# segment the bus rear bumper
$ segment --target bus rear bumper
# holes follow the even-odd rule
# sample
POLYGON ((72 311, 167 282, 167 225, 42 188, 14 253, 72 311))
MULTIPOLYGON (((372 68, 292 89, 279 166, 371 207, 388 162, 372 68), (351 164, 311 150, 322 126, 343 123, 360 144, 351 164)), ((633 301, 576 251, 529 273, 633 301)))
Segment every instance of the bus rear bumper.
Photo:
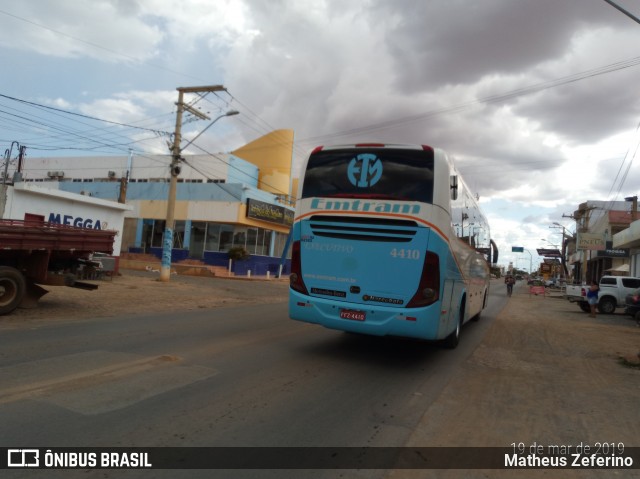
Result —
POLYGON ((334 301, 304 295, 290 289, 289 304, 289 315, 291 319, 322 325, 327 328, 377 336, 392 336, 407 337, 428 340, 436 340, 443 339, 446 335, 440 336, 440 312, 437 304, 421 308, 406 309, 393 307, 350 303, 338 303, 334 301), (364 316, 364 319, 345 319, 349 316, 354 317, 364 316))

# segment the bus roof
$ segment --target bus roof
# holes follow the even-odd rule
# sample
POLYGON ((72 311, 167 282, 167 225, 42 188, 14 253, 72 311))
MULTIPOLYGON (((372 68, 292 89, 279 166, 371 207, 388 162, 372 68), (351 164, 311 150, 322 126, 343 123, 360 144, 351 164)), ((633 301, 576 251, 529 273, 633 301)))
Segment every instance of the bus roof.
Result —
POLYGON ((390 144, 370 142, 365 143, 347 144, 341 145, 319 146, 313 149, 312 154, 320 151, 344 149, 361 148, 377 148, 400 149, 422 150, 429 151, 434 151, 433 147, 426 145, 390 144))

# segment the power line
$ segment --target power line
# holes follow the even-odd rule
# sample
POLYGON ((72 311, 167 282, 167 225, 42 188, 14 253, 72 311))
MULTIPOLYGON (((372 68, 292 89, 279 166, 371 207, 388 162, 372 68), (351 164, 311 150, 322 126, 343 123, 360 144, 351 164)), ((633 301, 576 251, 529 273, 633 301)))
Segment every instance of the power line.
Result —
POLYGON ((18 20, 46 30, 75 41, 100 50, 105 51, 113 55, 121 57, 139 64, 144 64, 152 67, 158 69, 175 74, 180 76, 195 79, 199 78, 167 68, 163 66, 147 62, 138 58, 110 49, 98 44, 91 42, 82 39, 51 28, 5 11, 0 10, 0 13, 18 20))
POLYGON ((422 113, 392 120, 371 124, 366 126, 302 139, 298 143, 316 143, 331 139, 393 128, 444 114, 460 112, 480 104, 491 104, 543 91, 589 78, 640 65, 640 56, 630 59, 559 78, 531 85, 500 94, 490 95, 453 106, 440 108, 422 113))
POLYGON ((170 132, 151 129, 134 125, 117 122, 69 111, 58 108, 36 103, 2 94, 0 94, 1 97, 18 102, 45 109, 83 118, 119 126, 148 131, 152 132, 158 135, 167 136, 171 136, 170 132))

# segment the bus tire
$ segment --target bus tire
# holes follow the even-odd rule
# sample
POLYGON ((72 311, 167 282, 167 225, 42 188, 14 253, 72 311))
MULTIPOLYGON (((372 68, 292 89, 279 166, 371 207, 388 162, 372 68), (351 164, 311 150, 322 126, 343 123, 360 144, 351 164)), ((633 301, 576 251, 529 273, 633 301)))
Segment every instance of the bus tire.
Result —
POLYGON ((482 313, 485 308, 487 304, 487 293, 486 291, 484 295, 483 304, 481 309, 472 319, 472 321, 476 322, 480 320, 482 316, 482 313))
POLYGON ((455 349, 458 345, 463 322, 464 318, 464 301, 461 307, 458 321, 455 329, 450 335, 445 338, 444 342, 444 346, 448 349, 455 349))
POLYGON ((10 313, 18 307, 22 301, 26 291, 26 282, 24 277, 21 272, 14 268, 6 266, 0 266, 0 315, 5 315, 10 313))

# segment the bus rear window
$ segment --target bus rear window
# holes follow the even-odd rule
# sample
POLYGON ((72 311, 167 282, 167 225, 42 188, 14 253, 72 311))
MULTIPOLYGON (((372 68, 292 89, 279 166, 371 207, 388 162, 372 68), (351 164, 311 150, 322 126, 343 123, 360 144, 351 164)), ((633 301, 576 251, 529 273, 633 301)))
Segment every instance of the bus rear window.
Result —
POLYGON ((315 197, 372 198, 405 201, 433 202, 433 175, 434 164, 433 151, 383 148, 352 148, 335 150, 322 150, 310 156, 304 178, 302 198, 315 197))

